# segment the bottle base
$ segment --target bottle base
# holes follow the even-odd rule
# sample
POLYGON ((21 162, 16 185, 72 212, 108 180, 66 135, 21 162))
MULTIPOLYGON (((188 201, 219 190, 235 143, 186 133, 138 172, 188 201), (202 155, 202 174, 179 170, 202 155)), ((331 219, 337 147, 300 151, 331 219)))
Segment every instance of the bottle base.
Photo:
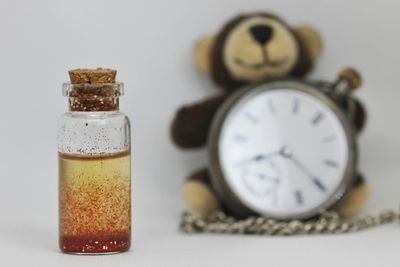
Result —
POLYGON ((84 256, 93 256, 112 255, 117 254, 124 253, 130 250, 128 249, 126 250, 117 251, 109 252, 75 252, 65 251, 61 250, 62 253, 71 255, 84 256))
POLYGON ((60 248, 61 252, 69 254, 90 255, 103 255, 120 253, 128 251, 130 248, 130 233, 125 235, 111 235, 106 238, 101 238, 93 236, 89 237, 70 237, 60 236, 60 248))

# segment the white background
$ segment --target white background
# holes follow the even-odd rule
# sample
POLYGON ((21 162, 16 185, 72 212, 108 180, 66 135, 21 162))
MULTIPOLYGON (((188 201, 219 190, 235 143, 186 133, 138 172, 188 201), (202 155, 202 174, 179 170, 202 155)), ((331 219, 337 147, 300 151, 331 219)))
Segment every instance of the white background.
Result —
POLYGON ((400 262, 399 250, 400 230, 398 223, 356 234, 336 236, 292 237, 273 237, 206 235, 184 235, 177 230, 180 215, 184 208, 180 195, 180 188, 185 175, 205 163, 205 150, 184 152, 173 147, 169 138, 169 124, 177 107, 215 93, 215 86, 196 72, 191 61, 191 50, 196 39, 215 30, 230 17, 240 12, 272 10, 287 19, 290 24, 310 23, 322 32, 325 43, 323 55, 311 77, 332 78, 341 67, 348 65, 356 66, 365 76, 365 84, 358 94, 367 105, 370 113, 368 127, 360 139, 361 155, 360 167, 367 177, 371 187, 371 196, 363 213, 374 213, 384 208, 397 208, 400 198, 399 161, 400 135, 399 116, 400 36, 400 2, 396 0, 320 0, 286 1, 248 0, 236 1, 230 0, 86 1, 73 0, 65 1, 28 1, 0 0, 0 108, 1 120, 0 145, 0 266, 237 266, 398 266, 400 262), (67 100, 61 96, 61 83, 68 79, 67 69, 85 67, 112 67, 118 69, 119 80, 126 82, 126 95, 122 100, 122 109, 132 118, 134 165, 133 204, 134 226, 132 251, 124 254, 100 257, 65 256, 58 251, 57 222, 57 172, 56 123, 59 115, 67 110, 67 100))

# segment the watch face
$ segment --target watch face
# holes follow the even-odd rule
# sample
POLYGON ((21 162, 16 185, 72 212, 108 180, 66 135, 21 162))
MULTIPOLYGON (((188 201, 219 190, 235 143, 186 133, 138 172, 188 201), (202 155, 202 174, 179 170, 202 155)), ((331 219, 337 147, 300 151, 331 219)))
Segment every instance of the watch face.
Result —
POLYGON ((227 190, 247 209, 253 212, 277 218, 300 218, 309 217, 316 214, 320 208, 332 205, 340 198, 351 179, 348 174, 350 165, 354 161, 348 133, 345 128, 344 121, 338 117, 338 110, 327 97, 312 93, 288 87, 271 90, 254 89, 241 97, 229 108, 220 124, 217 145, 217 158, 227 190))

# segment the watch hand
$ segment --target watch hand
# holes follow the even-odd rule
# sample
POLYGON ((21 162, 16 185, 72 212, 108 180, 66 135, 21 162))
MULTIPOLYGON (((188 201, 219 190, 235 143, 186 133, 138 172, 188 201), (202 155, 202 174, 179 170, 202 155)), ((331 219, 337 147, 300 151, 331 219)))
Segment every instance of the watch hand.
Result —
POLYGON ((314 177, 314 175, 307 169, 305 167, 296 157, 292 155, 289 159, 292 160, 293 163, 309 177, 314 177))
POLYGON ((257 161, 256 162, 264 160, 280 154, 280 152, 278 151, 273 152, 268 154, 258 154, 253 157, 249 158, 251 159, 246 159, 241 161, 237 163, 237 165, 241 165, 249 163, 253 161, 257 161))
POLYGON ((288 157, 304 174, 322 191, 326 191, 326 189, 325 187, 317 176, 313 175, 294 155, 291 155, 291 157, 288 157))

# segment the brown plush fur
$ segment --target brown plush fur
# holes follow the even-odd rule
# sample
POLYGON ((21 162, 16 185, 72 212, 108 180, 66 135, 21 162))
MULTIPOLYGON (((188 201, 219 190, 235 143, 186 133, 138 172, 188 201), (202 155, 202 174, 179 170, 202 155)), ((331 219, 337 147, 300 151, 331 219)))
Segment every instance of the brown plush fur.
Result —
POLYGON ((363 104, 357 99, 354 99, 355 108, 355 112, 353 121, 357 132, 361 132, 365 126, 367 118, 367 114, 366 109, 365 109, 363 104))
POLYGON ((367 118, 367 114, 366 109, 365 109, 363 104, 357 99, 353 97, 349 98, 349 102, 345 100, 339 101, 337 101, 337 105, 338 103, 344 110, 344 111, 348 113, 351 120, 352 120, 354 128, 356 132, 357 133, 361 133, 365 126, 367 118))
POLYGON ((182 148, 196 148, 204 146, 206 144, 209 128, 214 115, 219 106, 225 99, 228 96, 224 94, 207 99, 201 102, 180 108, 176 114, 172 124, 171 135, 174 142, 176 144, 182 148))

